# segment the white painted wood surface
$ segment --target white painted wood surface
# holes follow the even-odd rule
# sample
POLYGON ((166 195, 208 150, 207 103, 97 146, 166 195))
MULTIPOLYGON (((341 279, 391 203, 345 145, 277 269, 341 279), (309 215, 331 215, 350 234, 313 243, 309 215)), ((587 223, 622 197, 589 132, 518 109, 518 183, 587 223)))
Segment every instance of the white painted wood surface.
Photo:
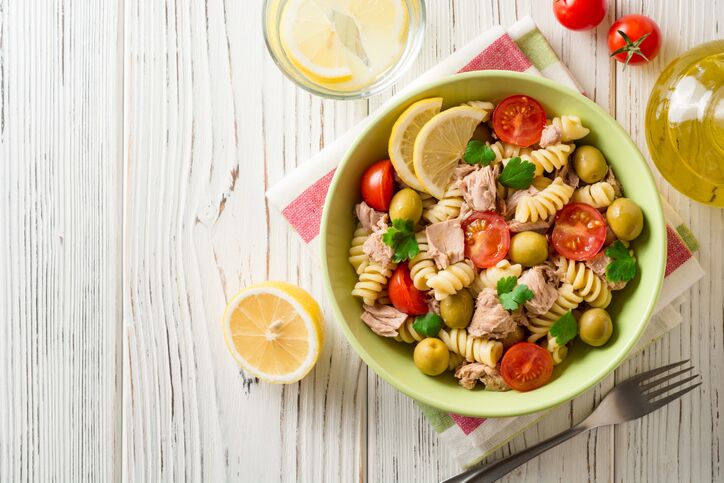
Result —
MULTIPOLYGON (((225 351, 218 324, 226 300, 242 286, 270 278, 298 283, 324 302, 318 268, 279 214, 268 208, 263 191, 383 102, 395 89, 367 101, 339 102, 317 99, 287 82, 265 52, 261 31, 261 1, 156 1, 130 0, 36 1, 0 0, 0 317, 0 481, 46 480, 207 481, 434 481, 459 471, 414 404, 368 370, 329 319, 327 344, 315 371, 297 386, 273 387, 246 378, 225 351)), ((689 356, 703 375, 703 390, 641 421, 580 436, 517 470, 508 481, 723 481, 724 331, 722 289, 724 211, 693 204, 657 177, 662 192, 681 213, 701 242, 700 259, 709 275, 693 289, 682 309, 685 323, 609 377, 607 387, 637 371, 689 356)), ((643 124, 646 99, 657 74, 669 60, 699 42, 722 37, 723 0, 609 0, 609 16, 595 32, 572 33, 557 26, 547 1, 536 0, 428 1, 427 35, 420 57, 405 79, 412 79, 485 28, 531 14, 587 92, 621 122, 646 153, 643 124), (623 70, 607 59, 605 25, 621 14, 641 12, 656 18, 665 36, 664 48, 651 66, 623 70)), ((496 457, 517 451, 582 419, 602 396, 597 392, 555 410, 550 417, 500 450, 496 457)))

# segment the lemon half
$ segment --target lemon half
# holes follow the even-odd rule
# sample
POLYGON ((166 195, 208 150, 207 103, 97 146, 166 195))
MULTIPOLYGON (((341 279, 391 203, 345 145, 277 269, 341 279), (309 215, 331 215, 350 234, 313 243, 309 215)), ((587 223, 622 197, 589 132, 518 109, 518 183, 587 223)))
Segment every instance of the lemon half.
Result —
POLYGON ((303 289, 285 282, 267 282, 253 285, 237 293, 228 304, 222 319, 222 327, 228 349, 242 368, 265 382, 281 384, 294 383, 303 378, 315 365, 324 342, 324 324, 321 309, 314 299, 303 289))
POLYGON ((485 111, 469 106, 458 106, 446 110, 432 117, 422 128, 416 138, 413 151, 413 162, 416 175, 428 193, 439 199, 443 197, 446 189, 453 177, 455 168, 464 155, 466 147, 473 134, 475 129, 482 121, 485 116, 485 111))
POLYGON ((440 97, 419 100, 409 106, 398 118, 392 128, 388 146, 388 153, 397 173, 402 181, 413 189, 420 191, 426 190, 416 176, 413 160, 413 155, 415 140, 422 127, 434 116, 440 112, 444 100, 440 97))

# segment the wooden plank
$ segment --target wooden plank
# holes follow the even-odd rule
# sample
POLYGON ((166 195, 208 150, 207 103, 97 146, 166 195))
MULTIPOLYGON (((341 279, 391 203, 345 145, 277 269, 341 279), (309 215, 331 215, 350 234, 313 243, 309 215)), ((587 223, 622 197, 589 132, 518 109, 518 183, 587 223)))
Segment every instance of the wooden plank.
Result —
POLYGON ((120 475, 119 388, 117 376, 120 311, 121 153, 121 59, 118 3, 114 0, 67 2, 16 2, 0 0, 0 246, 0 428, 0 481, 110 481, 120 475))
MULTIPOLYGON (((661 191, 688 223, 702 246, 697 256, 708 275, 689 292, 689 300, 680 307, 685 321, 660 341, 617 371, 617 382, 633 373, 655 367, 668 362, 689 358, 702 376, 702 389, 637 422, 617 427, 615 431, 615 481, 721 481, 724 476, 722 461, 724 457, 722 420, 724 384, 721 373, 724 368, 722 302, 722 275, 724 264, 721 255, 721 241, 724 237, 724 215, 721 210, 702 206, 686 198, 670 187, 653 166, 654 173, 661 191)), ((647 0, 642 8, 638 1, 619 1, 618 15, 643 12, 656 20, 662 31, 664 42, 660 53, 651 65, 623 70, 617 66, 617 119, 629 131, 650 162, 644 130, 646 104, 652 87, 662 69, 673 59, 695 45, 720 37, 719 24, 724 15, 724 3, 720 1, 706 2, 667 2, 663 0, 647 0)))
POLYGON ((141 1, 126 3, 126 126, 125 131, 127 187, 124 359, 124 479, 167 479, 269 481, 341 481, 364 480, 366 406, 366 370, 331 322, 324 350, 315 371, 300 384, 281 387, 263 384, 241 372, 225 349, 219 323, 226 301, 241 287, 270 278, 287 280, 305 287, 320 301, 322 291, 317 262, 290 230, 281 216, 267 207, 263 191, 366 113, 366 102, 346 104, 320 100, 295 87, 283 77, 265 52, 261 30, 261 2, 188 1, 164 6, 141 1))

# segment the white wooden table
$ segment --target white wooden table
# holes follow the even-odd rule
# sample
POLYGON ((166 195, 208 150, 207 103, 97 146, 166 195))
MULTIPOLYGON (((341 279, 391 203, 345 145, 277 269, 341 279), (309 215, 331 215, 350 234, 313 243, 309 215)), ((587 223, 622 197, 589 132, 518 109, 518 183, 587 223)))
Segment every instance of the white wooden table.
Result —
MULTIPOLYGON (((218 323, 226 300, 242 286, 272 278, 298 283, 324 302, 320 271, 280 215, 267 206, 264 191, 388 98, 394 89, 365 102, 322 101, 291 85, 266 54, 261 31, 261 0, 0 0, 0 481, 181 481, 435 481, 459 470, 411 401, 375 376, 354 353, 330 319, 328 341, 314 373, 299 384, 282 387, 261 384, 244 376, 226 353, 218 323)), ((689 357, 704 376, 702 390, 640 421, 579 436, 517 470, 510 481, 724 481, 724 342, 722 288, 724 211, 699 205, 678 194, 656 174, 662 192, 682 214, 701 243, 700 260, 708 273, 681 308, 684 324, 615 372, 600 390, 555 410, 550 417, 500 450, 496 456, 509 455, 582 419, 610 386, 634 372, 689 357)), ((724 0, 609 0, 609 16, 595 32, 575 33, 560 28, 553 18, 549 0, 429 0, 427 33, 422 52, 404 84, 486 28, 531 14, 591 97, 617 117, 646 153, 643 128, 645 104, 654 79, 668 61, 695 44, 723 36, 724 0), (650 66, 625 70, 608 59, 605 41, 608 24, 622 14, 643 12, 657 20, 665 38, 661 53, 650 66)))

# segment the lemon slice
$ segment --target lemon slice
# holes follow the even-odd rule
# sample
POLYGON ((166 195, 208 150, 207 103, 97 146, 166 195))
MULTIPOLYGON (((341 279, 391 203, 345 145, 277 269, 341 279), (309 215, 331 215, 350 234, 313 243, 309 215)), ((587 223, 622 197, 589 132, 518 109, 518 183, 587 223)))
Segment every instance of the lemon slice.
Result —
POLYGON ((438 199, 442 198, 453 176, 455 168, 464 155, 465 149, 475 130, 485 116, 485 111, 469 106, 458 106, 446 110, 434 116, 422 127, 415 140, 413 152, 413 162, 416 175, 427 192, 438 199))
POLYGON ((352 77, 352 71, 348 64, 348 54, 347 50, 341 41, 334 25, 325 11, 315 0, 291 0, 285 5, 280 24, 280 38, 282 46, 290 59, 298 68, 311 77, 321 82, 340 82, 348 80, 352 77))
POLYGON ((388 146, 389 157, 398 175, 403 182, 412 188, 419 191, 425 191, 424 187, 416 177, 413 161, 413 153, 415 140, 422 127, 434 116, 440 112, 443 99, 439 97, 419 100, 409 106, 398 118, 392 128, 388 146))
POLYGON ((226 344, 233 357, 247 371, 265 382, 283 384, 297 382, 309 372, 317 361, 324 339, 323 315, 317 303, 307 292, 296 286, 283 282, 267 282, 247 287, 234 296, 227 306, 222 321, 226 344))

